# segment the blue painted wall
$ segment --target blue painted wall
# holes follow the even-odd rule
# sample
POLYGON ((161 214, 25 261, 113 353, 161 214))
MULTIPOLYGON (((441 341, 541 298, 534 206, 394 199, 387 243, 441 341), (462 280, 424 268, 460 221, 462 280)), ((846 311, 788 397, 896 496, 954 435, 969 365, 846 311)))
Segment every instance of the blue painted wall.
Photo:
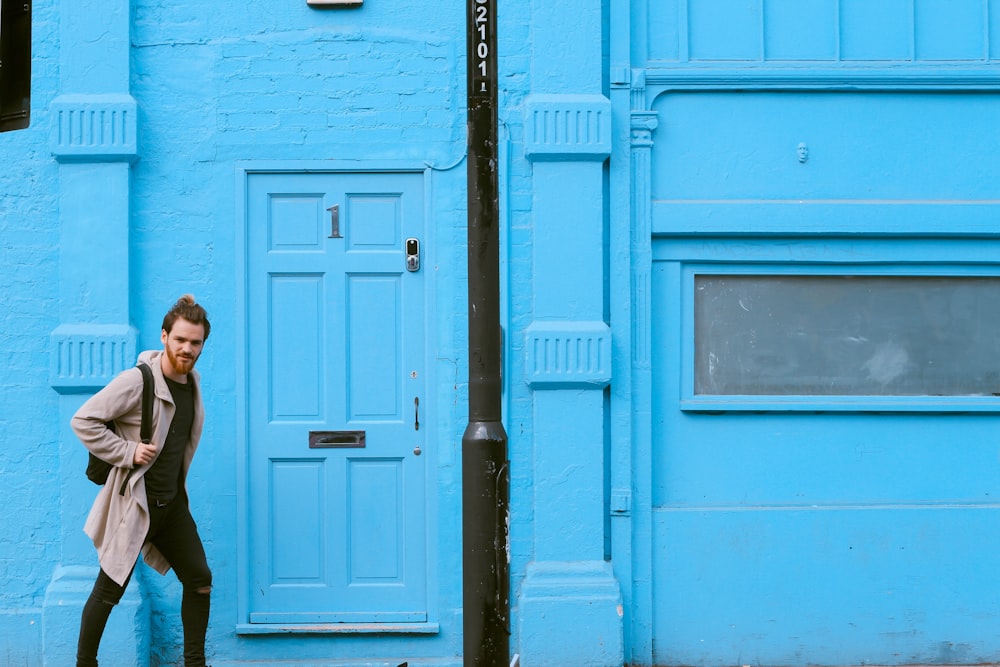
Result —
MULTIPOLYGON (((0 500, 9 519, 0 526, 0 660, 12 665, 69 665, 80 607, 93 575, 93 552, 80 531, 94 489, 82 477, 85 454, 66 426, 74 409, 140 349, 158 347, 161 314, 183 292, 193 292, 213 316, 213 334, 200 365, 208 397, 205 441, 191 474, 192 499, 217 579, 209 643, 216 665, 461 664, 460 446, 466 419, 464 5, 366 1, 356 9, 315 10, 302 1, 268 2, 49 2, 34 3, 32 127, 0 136, 1 363, 0 368, 0 500), (401 634, 345 632, 242 633, 240 492, 243 263, 241 254, 242 174, 251 170, 414 170, 425 177, 431 375, 428 528, 431 630, 401 634), (60 350, 80 350, 95 342, 115 347, 117 357, 74 368, 60 350)), ((532 1, 500 9, 500 130, 505 406, 511 461, 512 646, 526 666, 734 664, 752 648, 761 661, 820 663, 997 661, 1000 648, 989 627, 934 616, 939 601, 995 619, 982 597, 990 562, 951 559, 953 545, 975 546, 969 529, 990 524, 992 508, 934 534, 928 549, 909 556, 904 569, 926 583, 957 563, 970 573, 953 593, 896 607, 878 601, 864 608, 864 622, 890 633, 900 610, 914 619, 887 644, 877 630, 858 641, 831 626, 851 617, 815 615, 773 629, 760 614, 707 649, 698 639, 715 630, 716 596, 688 583, 698 565, 728 574, 714 581, 736 598, 758 596, 761 610, 779 607, 780 578, 796 565, 803 580, 827 576, 829 563, 801 559, 817 551, 785 549, 781 569, 766 562, 768 544, 803 530, 792 512, 758 529, 721 519, 721 528, 743 536, 744 561, 729 559, 709 521, 693 511, 663 529, 683 486, 671 483, 670 464, 700 469, 712 489, 711 459, 669 458, 662 420, 682 379, 680 335, 654 305, 681 282, 663 263, 778 252, 788 235, 836 233, 865 237, 869 213, 880 212, 881 261, 926 261, 928 247, 898 242, 919 231, 959 239, 948 262, 983 261, 995 218, 983 165, 995 162, 989 99, 1000 87, 1000 4, 995 0, 639 0, 629 3, 532 1), (885 125, 914 110, 906 95, 950 94, 935 113, 966 128, 959 142, 938 141, 929 150, 944 172, 922 171, 917 147, 905 145, 906 171, 852 171, 852 162, 823 161, 823 149, 838 149, 837 137, 821 133, 805 178, 791 146, 772 150, 760 131, 722 135, 712 129, 743 112, 746 89, 800 118, 775 129, 808 128, 801 118, 867 108, 885 125), (829 200, 871 184, 874 192, 912 198, 915 181, 985 201, 964 207, 877 207, 845 219, 829 200), (791 199, 822 194, 811 215, 746 202, 775 195, 791 199), (847 90, 863 102, 848 109, 807 94, 847 90), (793 634, 833 638, 817 645, 789 639, 793 634), (757 224, 753 245, 743 242, 748 218, 757 224)), ((108 639, 122 665, 169 665, 179 657, 179 585, 141 568, 108 639)), ((895 562, 876 549, 873 570, 838 569, 829 590, 860 590, 895 562)), ((881 528, 848 515, 839 527, 843 541, 881 528)), ((876 129, 861 138, 891 150, 890 134, 876 129)), ((907 503, 941 500, 907 487, 907 503)), ((955 422, 973 438, 981 421, 955 422)), ((986 444, 966 461, 983 463, 986 444)), ((890 506, 883 525, 898 523, 890 506)))
MULTIPOLYGON (((213 316, 213 335, 201 363, 211 417, 191 481, 192 499, 216 578, 210 645, 217 665, 282 659, 290 664, 364 664, 434 657, 438 664, 458 664, 461 644, 460 585, 458 445, 464 425, 464 161, 464 6, 369 3, 358 9, 318 11, 303 3, 246 3, 238 9, 219 3, 127 3, 69 8, 41 1, 34 6, 33 127, 0 137, 4 164, 0 221, 4 257, 3 348, 9 351, 2 369, 3 503, 13 520, 0 527, 0 663, 69 665, 67 647, 75 642, 75 627, 54 629, 55 608, 68 607, 63 624, 74 626, 85 581, 93 572, 65 574, 63 567, 93 568, 92 551, 80 531, 94 489, 79 481, 83 451, 64 427, 74 408, 101 378, 78 381, 50 368, 54 352, 50 334, 101 337, 96 325, 112 326, 130 350, 158 347, 161 314, 180 293, 193 292, 213 316), (236 350, 239 292, 237 163, 255 165, 416 170, 425 173, 434 246, 425 249, 426 271, 434 276, 433 316, 436 420, 432 425, 436 466, 433 500, 431 595, 440 632, 429 635, 237 637, 238 548, 236 350), (120 101, 109 94, 134 98, 131 145, 94 148, 86 126, 60 125, 55 107, 74 114, 92 104, 105 111, 120 101), (82 200, 89 204, 82 220, 73 215, 82 200), (124 273, 108 259, 128 261, 124 273)), ((115 615, 148 616, 148 664, 174 664, 179 655, 179 585, 140 569, 136 581, 147 608, 115 615)), ((524 26, 513 20, 503 35, 506 51, 524 38, 524 26)), ((108 664, 147 664, 138 654, 108 659, 108 664)), ((517 72, 505 80, 517 95, 526 78, 517 72)))
MULTIPOLYGON (((41 664, 41 607, 47 585, 61 552, 57 495, 59 461, 57 396, 48 386, 48 333, 58 324, 58 291, 53 278, 58 272, 59 231, 54 219, 58 193, 53 185, 58 175, 56 164, 47 155, 47 130, 38 128, 5 134, 0 150, 5 168, 1 170, 0 239, 4 268, 0 273, 0 286, 6 296, 0 317, 5 359, 0 377, 0 422, 4 444, 0 462, 4 482, 0 500, 10 511, 11 520, 0 526, 0 570, 4 581, 0 589, 0 645, 12 664, 41 664)), ((51 101, 58 76, 58 19, 53 7, 37 6, 34 11, 33 39, 34 43, 35 108, 43 108, 51 101)))

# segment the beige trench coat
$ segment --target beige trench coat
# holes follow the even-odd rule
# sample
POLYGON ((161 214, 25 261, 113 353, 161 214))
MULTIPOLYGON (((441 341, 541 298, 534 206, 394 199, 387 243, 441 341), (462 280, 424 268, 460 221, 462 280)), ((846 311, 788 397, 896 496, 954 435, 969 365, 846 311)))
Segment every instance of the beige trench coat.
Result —
MULTIPOLYGON (((119 374, 105 387, 85 402, 72 418, 71 425, 77 436, 92 453, 115 466, 95 499, 84 528, 96 547, 101 567, 119 586, 124 583, 141 552, 146 563, 164 575, 169 569, 169 563, 153 545, 145 542, 150 520, 145 490, 144 474, 153 463, 133 469, 134 453, 138 443, 141 417, 142 375, 138 368, 131 368, 119 374), (104 424, 113 420, 117 433, 110 431, 104 424), (124 495, 118 493, 128 477, 124 495)), ((165 441, 175 408, 171 395, 160 366, 161 351, 145 351, 138 358, 152 368, 154 381, 153 428, 152 442, 161 448, 165 441)), ((204 412, 198 372, 192 371, 189 378, 194 384, 194 417, 190 437, 183 460, 181 478, 183 484, 203 430, 204 412)))

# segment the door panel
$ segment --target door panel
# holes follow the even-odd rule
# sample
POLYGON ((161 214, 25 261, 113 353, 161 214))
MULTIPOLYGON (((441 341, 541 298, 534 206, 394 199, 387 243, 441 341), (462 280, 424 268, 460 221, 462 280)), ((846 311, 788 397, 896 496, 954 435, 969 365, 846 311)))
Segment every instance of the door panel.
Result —
POLYGON ((424 290, 422 273, 406 271, 404 239, 423 234, 423 187, 421 174, 251 174, 248 187, 248 318, 249 614, 251 623, 418 622, 426 620, 426 540, 424 440, 414 408, 424 393, 424 290))

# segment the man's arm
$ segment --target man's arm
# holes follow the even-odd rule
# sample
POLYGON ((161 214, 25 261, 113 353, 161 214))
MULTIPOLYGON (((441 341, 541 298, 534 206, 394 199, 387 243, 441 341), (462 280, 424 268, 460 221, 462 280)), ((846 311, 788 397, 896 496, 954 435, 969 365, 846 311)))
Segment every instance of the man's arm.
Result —
POLYGON ((109 384, 86 401, 71 419, 71 426, 80 440, 93 454, 116 467, 131 468, 135 462, 137 442, 128 440, 107 427, 108 422, 116 421, 121 425, 134 425, 138 428, 141 410, 142 374, 136 367, 120 373, 109 384))

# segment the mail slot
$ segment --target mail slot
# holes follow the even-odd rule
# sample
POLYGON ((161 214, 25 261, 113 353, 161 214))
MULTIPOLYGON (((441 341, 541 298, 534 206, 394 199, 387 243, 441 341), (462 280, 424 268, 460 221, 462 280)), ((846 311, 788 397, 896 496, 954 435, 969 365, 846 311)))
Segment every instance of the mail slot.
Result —
POLYGON ((345 431, 310 431, 309 436, 309 448, 363 448, 366 446, 365 442, 366 432, 362 430, 358 431, 345 431))

